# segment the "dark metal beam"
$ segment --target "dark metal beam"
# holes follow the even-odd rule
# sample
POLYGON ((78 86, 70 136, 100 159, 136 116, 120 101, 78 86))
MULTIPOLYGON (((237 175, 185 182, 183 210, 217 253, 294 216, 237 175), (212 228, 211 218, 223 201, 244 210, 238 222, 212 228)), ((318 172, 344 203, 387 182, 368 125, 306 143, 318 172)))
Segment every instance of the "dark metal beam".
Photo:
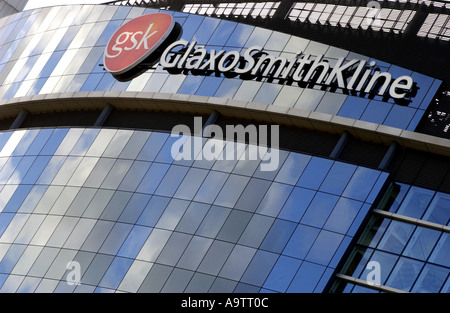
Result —
POLYGON ((112 105, 108 104, 107 104, 98 118, 94 125, 95 127, 99 127, 103 126, 114 108, 112 105))
POLYGON ((27 110, 23 109, 21 111, 16 118, 10 128, 12 130, 20 128, 23 123, 25 120, 29 113, 27 110))
POLYGON ((344 131, 335 147, 330 155, 330 158, 335 159, 339 158, 346 146, 350 138, 350 134, 346 131, 344 131))

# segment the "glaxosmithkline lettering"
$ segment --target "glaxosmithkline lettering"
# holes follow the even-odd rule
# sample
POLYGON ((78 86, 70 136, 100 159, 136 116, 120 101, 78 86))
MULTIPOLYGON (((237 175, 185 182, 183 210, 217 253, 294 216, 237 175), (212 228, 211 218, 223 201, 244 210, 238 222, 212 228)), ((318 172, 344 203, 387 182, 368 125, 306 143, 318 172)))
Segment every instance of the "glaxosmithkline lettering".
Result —
POLYGON ((240 75, 248 75, 267 77, 272 79, 289 80, 296 82, 311 83, 327 86, 333 86, 350 91, 361 92, 367 94, 374 93, 380 96, 388 96, 394 99, 402 99, 413 89, 414 83, 413 79, 406 75, 395 78, 388 72, 381 72, 375 68, 377 62, 354 59, 347 61, 343 58, 338 59, 333 68, 323 55, 313 57, 308 54, 299 53, 296 57, 289 59, 280 56, 276 57, 264 52, 262 47, 258 46, 249 47, 242 55, 237 51, 216 50, 212 49, 208 51, 202 46, 198 46, 195 41, 190 42, 181 40, 171 43, 161 55, 160 64, 167 69, 172 69, 206 71, 218 71, 222 73, 232 73, 240 75))
POLYGON ((412 78, 406 75, 394 78, 389 72, 383 72, 378 69, 375 61, 369 62, 357 59, 347 60, 340 58, 335 62, 325 59, 323 55, 313 56, 300 52, 294 57, 290 59, 280 56, 274 56, 265 52, 261 46, 251 46, 242 53, 234 50, 228 51, 211 49, 207 50, 195 41, 178 40, 181 33, 181 26, 175 22, 170 14, 164 13, 154 13, 139 17, 128 22, 119 28, 112 36, 105 50, 104 63, 105 68, 119 80, 124 81, 129 80, 139 75, 158 62, 168 71, 193 71, 197 74, 209 75, 213 72, 223 73, 226 77, 239 75, 244 79, 267 77, 269 81, 277 80, 281 83, 288 82, 292 83, 296 82, 301 86, 317 85, 334 88, 339 88, 348 92, 381 96, 385 98, 392 98, 397 104, 407 104, 406 97, 410 98, 414 96, 415 84, 412 78))

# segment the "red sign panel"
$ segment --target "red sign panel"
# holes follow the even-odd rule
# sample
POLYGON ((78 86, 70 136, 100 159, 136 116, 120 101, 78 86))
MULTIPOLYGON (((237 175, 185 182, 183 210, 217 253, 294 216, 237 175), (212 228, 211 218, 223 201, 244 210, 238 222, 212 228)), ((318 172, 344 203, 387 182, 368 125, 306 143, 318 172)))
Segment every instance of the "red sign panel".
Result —
POLYGON ((122 74, 132 69, 144 60, 161 45, 171 32, 174 26, 174 21, 171 15, 166 13, 155 13, 141 16, 126 23, 117 30, 111 38, 105 50, 104 63, 105 68, 110 72, 117 75, 122 74))

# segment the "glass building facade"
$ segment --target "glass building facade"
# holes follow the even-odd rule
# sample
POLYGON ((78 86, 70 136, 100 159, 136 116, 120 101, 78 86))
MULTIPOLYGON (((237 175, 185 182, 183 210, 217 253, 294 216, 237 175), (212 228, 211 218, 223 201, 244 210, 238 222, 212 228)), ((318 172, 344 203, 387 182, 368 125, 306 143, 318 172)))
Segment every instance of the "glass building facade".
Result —
MULTIPOLYGON (((72 128, 32 130, 2 133, 1 172, 2 191, 0 241, 2 260, 0 264, 2 291, 99 291, 116 290, 132 292, 257 292, 261 291, 292 292, 321 292, 386 180, 388 175, 381 171, 291 152, 281 151, 282 164, 277 171, 263 172, 259 170, 260 160, 218 161, 174 161, 170 153, 174 140, 166 133, 125 130, 72 128), (67 283, 66 265, 73 260, 79 262, 82 270, 81 285, 70 287, 67 283)), ((251 148, 242 144, 241 150, 251 148)))
MULTIPOLYGON (((40 126, 21 128, 18 115, 12 127, 0 131, 0 292, 140 292, 233 293, 410 292, 450 293, 450 193, 402 182, 385 166, 374 166, 362 160, 353 162, 338 158, 346 137, 344 131, 331 155, 281 146, 263 150, 267 154, 276 152, 279 162, 275 170, 263 171, 264 152, 254 159, 248 157, 256 146, 252 143, 205 137, 200 139, 202 149, 190 160, 175 158, 187 144, 200 138, 186 135, 175 154, 173 148, 182 138, 155 126, 106 126, 101 123, 85 127, 41 122, 40 126), (237 154, 233 160, 208 159, 201 156, 212 145, 221 151, 229 149, 237 154), (380 267, 379 281, 375 285, 368 283, 374 260, 380 267)), ((226 104, 220 113, 242 110, 253 117, 267 114, 275 125, 281 119, 292 126, 295 114, 308 116, 315 133, 321 133, 323 127, 355 129, 368 134, 368 142, 379 141, 387 134, 395 140, 403 133, 416 145, 414 132, 443 82, 439 79, 349 51, 269 29, 196 14, 128 6, 100 5, 52 7, 21 12, 0 19, 0 115, 6 120, 22 109, 38 113, 58 112, 79 105, 88 117, 91 103, 102 108, 116 98, 146 110, 146 106, 173 113, 167 105, 185 106, 192 116, 212 112, 209 106, 226 104), (244 79, 216 74, 170 73, 158 64, 131 81, 119 82, 102 67, 104 52, 110 37, 125 22, 142 15, 161 11, 169 13, 182 28, 181 39, 196 42, 208 49, 242 52, 252 46, 261 46, 272 55, 293 58, 301 52, 315 56, 324 55, 333 66, 339 58, 375 61, 379 70, 391 73, 394 78, 404 75, 411 76, 415 82, 414 93, 402 106, 384 97, 352 93, 338 88, 271 80, 267 78, 244 79), (320 128, 314 117, 322 117, 320 128), (98 97, 88 101, 88 94, 98 97)), ((448 153, 445 142, 438 147, 448 153)))
POLYGON ((160 10, 117 6, 69 6, 48 8, 23 12, 4 19, 0 25, 1 58, 0 63, 0 99, 5 99, 44 94, 86 91, 119 91, 172 93, 234 99, 269 105, 313 111, 414 131, 442 82, 438 80, 385 62, 320 43, 258 27, 197 15, 179 12, 172 12, 174 18, 183 28, 181 39, 189 41, 194 40, 207 49, 244 51, 251 46, 259 46, 272 55, 291 59, 301 52, 313 58, 323 54, 331 66, 340 58, 365 60, 369 63, 375 60, 377 70, 390 72, 394 79, 405 74, 411 76, 416 84, 415 96, 408 99, 407 105, 396 105, 392 99, 385 101, 382 96, 354 95, 334 87, 325 88, 321 85, 306 86, 302 83, 275 83, 262 79, 245 80, 214 75, 172 75, 159 66, 132 80, 124 83, 119 82, 111 75, 105 72, 102 65, 105 47, 112 35, 124 22, 141 15, 153 13, 160 10))

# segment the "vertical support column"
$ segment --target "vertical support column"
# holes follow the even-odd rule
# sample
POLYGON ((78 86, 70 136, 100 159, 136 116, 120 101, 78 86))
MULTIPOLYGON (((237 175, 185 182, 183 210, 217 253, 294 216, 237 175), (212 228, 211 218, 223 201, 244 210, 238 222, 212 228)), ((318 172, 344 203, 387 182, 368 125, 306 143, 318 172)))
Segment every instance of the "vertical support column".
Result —
POLYGON ((417 36, 417 35, 428 16, 429 14, 427 5, 423 4, 421 4, 418 10, 417 9, 414 16, 411 20, 405 30, 404 34, 407 36, 417 36))
POLYGON ((203 137, 209 138, 210 136, 211 138, 211 132, 205 131, 206 127, 213 124, 217 121, 221 114, 214 110, 210 115, 208 119, 203 127, 203 137))
POLYGON ((396 142, 392 142, 388 150, 384 156, 378 167, 381 170, 387 170, 387 169, 391 162, 393 158, 394 158, 399 146, 396 142))
POLYGON ((20 128, 24 121, 28 115, 29 113, 27 110, 23 109, 22 109, 11 126, 10 129, 16 129, 20 128))
POLYGON ((103 126, 114 108, 112 105, 108 104, 107 104, 98 118, 94 125, 95 127, 99 127, 103 126))
POLYGON ((295 1, 291 0, 287 0, 289 1, 281 1, 279 6, 273 17, 275 19, 285 19, 295 1))
POLYGON ((173 11, 179 11, 181 12, 184 6, 185 2, 186 1, 172 0, 170 1, 168 1, 168 3, 170 6, 170 10, 173 11))
POLYGON ((339 158, 348 142, 350 138, 350 134, 346 131, 344 131, 335 147, 330 155, 330 158, 335 159, 339 158))

